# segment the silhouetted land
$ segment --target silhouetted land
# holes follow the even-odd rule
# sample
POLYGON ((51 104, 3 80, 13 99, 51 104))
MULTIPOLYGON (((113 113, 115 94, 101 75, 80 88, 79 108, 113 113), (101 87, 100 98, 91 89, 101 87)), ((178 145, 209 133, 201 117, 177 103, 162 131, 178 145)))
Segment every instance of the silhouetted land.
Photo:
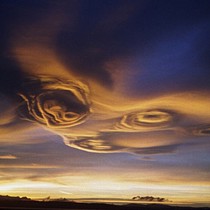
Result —
POLYGON ((12 197, 12 198, 8 196, 0 196, 0 209, 7 210, 26 210, 24 209, 31 210, 64 210, 62 209, 71 210, 103 210, 135 210, 210 210, 210 208, 204 207, 202 208, 184 207, 171 206, 162 204, 134 204, 116 205, 112 204, 92 203, 80 203, 76 202, 54 201, 36 201, 26 198, 12 197), (5 197, 6 199, 2 198, 5 197))

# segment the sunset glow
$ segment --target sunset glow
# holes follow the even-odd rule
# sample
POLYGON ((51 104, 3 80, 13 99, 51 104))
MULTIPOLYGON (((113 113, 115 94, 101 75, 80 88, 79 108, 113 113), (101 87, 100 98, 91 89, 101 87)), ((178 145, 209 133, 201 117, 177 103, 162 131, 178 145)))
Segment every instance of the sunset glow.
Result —
POLYGON ((1 66, 0 91, 0 195, 25 196, 36 199, 53 198, 85 199, 114 199, 131 203, 133 196, 149 196, 160 197, 170 204, 210 206, 210 79, 209 46, 210 24, 209 1, 187 0, 154 1, 126 0, 50 1, 46 0, 28 1, 2 0, 1 5, 1 53, 0 62, 1 66))

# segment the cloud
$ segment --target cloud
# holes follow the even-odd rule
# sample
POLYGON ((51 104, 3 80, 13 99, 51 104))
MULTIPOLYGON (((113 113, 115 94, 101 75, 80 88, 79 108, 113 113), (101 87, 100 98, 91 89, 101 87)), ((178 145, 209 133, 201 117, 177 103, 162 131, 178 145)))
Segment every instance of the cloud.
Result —
MULTIPOLYGON (((126 193, 135 195, 140 191, 145 195, 151 190, 156 194, 176 196, 187 192, 189 183, 192 187, 192 197, 197 192, 204 192, 209 195, 209 156, 210 114, 209 49, 209 10, 205 0, 202 4, 195 1, 170 1, 164 0, 160 3, 147 1, 132 0, 82 1, 32 1, 22 0, 21 2, 11 1, 0 2, 1 25, 0 44, 0 158, 0 175, 1 185, 5 187, 5 192, 30 194, 29 186, 38 186, 32 193, 47 193, 72 192, 74 196, 94 195, 104 189, 104 196, 116 196, 124 189, 122 196, 126 193), (43 183, 57 183, 54 189, 47 185, 43 189, 43 183), (24 184, 23 180, 30 181, 24 184)), ((168 199, 151 196, 143 196, 142 201, 164 202, 168 199)))
MULTIPOLYGON (((159 154, 173 153, 183 144, 170 144, 170 139, 168 139, 160 134, 154 134, 148 133, 149 137, 144 137, 145 134, 134 134, 116 133, 118 134, 113 133, 109 134, 109 132, 98 137, 92 138, 90 137, 73 140, 64 137, 64 141, 68 146, 87 151, 91 152, 102 153, 113 153, 124 152, 133 153, 141 155, 150 154, 150 155, 159 154), (160 141, 155 144, 153 141, 155 135, 156 137, 160 135, 160 141), (153 138, 150 143, 149 141, 150 135, 152 139, 153 138), (166 139, 167 140, 161 139, 162 138, 166 138, 166 139), (168 145, 164 145, 168 143, 168 145)), ((173 135, 172 132, 171 135, 173 135)), ((176 140, 173 141, 176 142, 176 140)))
POLYGON ((59 57, 63 64, 73 71, 77 75, 86 77, 95 80, 108 88, 113 87, 113 80, 108 68, 107 67, 107 63, 118 57, 126 57, 135 45, 135 40, 130 36, 123 36, 125 27, 130 33, 135 32, 135 27, 130 23, 138 11, 139 8, 142 8, 143 2, 134 1, 131 3, 127 1, 113 1, 111 6, 103 1, 99 3, 96 1, 91 2, 91 4, 83 1, 79 8, 80 10, 80 18, 76 18, 74 27, 71 22, 67 27, 61 29, 57 35, 56 40, 56 50, 59 57), (91 13, 87 13, 87 10, 91 10, 91 13))
POLYGON ((23 92, 19 93, 25 102, 26 103, 19 108, 21 117, 27 120, 31 120, 45 125, 51 128, 62 128, 74 126, 82 123, 89 114, 90 110, 89 105, 89 90, 87 86, 81 82, 77 81, 63 81, 57 79, 42 76, 38 78, 32 78, 26 85, 23 92))
MULTIPOLYGON (((12 129, 20 130, 24 132, 31 127, 42 127, 63 139, 66 145, 86 151, 101 153, 124 152, 140 154, 162 154, 173 153, 191 138, 209 136, 209 95, 208 82, 205 91, 187 89, 187 91, 179 89, 173 94, 167 85, 174 84, 180 74, 186 76, 178 84, 188 85, 187 80, 202 72, 201 77, 205 79, 208 73, 205 69, 186 69, 193 64, 190 52, 200 43, 196 38, 202 38, 204 33, 208 15, 204 10, 202 19, 195 3, 189 4, 196 13, 190 11, 189 16, 184 13, 178 14, 173 10, 173 6, 166 1, 162 4, 157 4, 157 9, 152 8, 149 2, 135 1, 131 3, 127 1, 115 1, 111 4, 95 1, 90 4, 85 1, 56 3, 49 4, 47 1, 24 5, 28 10, 14 7, 17 3, 5 5, 7 10, 2 13, 10 18, 4 23, 13 23, 3 25, 10 36, 3 48, 11 56, 5 56, 1 59, 3 80, 0 84, 2 95, 7 95, 14 105, 12 114, 6 114, 0 122, 1 139, 8 139, 15 133, 10 133, 12 129), (5 14, 9 11, 8 7, 15 10, 14 14, 5 14), (144 95, 151 91, 158 92, 154 97, 152 94, 144 95), (17 16, 21 18, 13 21, 9 19, 17 16), (111 66, 114 62, 118 63, 116 68, 111 66), (123 82, 119 84, 117 78, 121 78, 123 82), (163 12, 171 8, 171 13, 163 12), (30 12, 28 20, 24 18, 30 12), (122 70, 126 62, 126 71, 122 70), (129 94, 125 90, 128 85, 129 94), (20 28, 18 22, 23 23, 20 28), (194 16, 199 18, 194 21, 194 16)), ((189 5, 183 4, 179 11, 184 11, 189 5)), ((40 142, 44 135, 40 135, 40 142)), ((176 7, 179 3, 174 3, 176 7)))
POLYGON ((190 128, 189 127, 189 132, 196 136, 202 136, 200 137, 204 136, 202 137, 209 136, 210 134, 210 124, 202 124, 204 125, 200 125, 194 126, 190 128))
POLYGON ((132 153, 140 155, 149 155, 166 154, 171 154, 176 152, 181 145, 182 144, 176 145, 169 145, 163 146, 151 147, 145 148, 131 149, 127 151, 130 151, 132 153))
POLYGON ((4 159, 9 160, 17 159, 17 157, 13 155, 9 154, 7 155, 0 155, 0 159, 4 159))
POLYGON ((21 87, 23 80, 24 77, 20 67, 15 60, 10 58, 6 56, 1 56, 0 61, 0 75, 1 73, 0 82, 0 94, 2 94, 4 96, 10 97, 10 100, 12 97, 13 103, 18 100, 17 94, 21 87))
POLYGON ((8 164, 10 165, 6 164, 0 164, 0 168, 3 169, 14 169, 12 168, 21 169, 54 169, 59 168, 59 166, 49 165, 33 164, 25 165, 27 164, 18 165, 20 164, 8 164))
POLYGON ((177 121, 178 115, 172 111, 160 109, 154 109, 152 110, 147 110, 140 112, 135 112, 124 115, 121 121, 116 127, 120 130, 129 132, 130 131, 134 132, 136 131, 138 132, 142 130, 143 131, 149 130, 153 131, 157 129, 158 130, 172 126, 173 123, 177 121))
POLYGON ((132 200, 139 201, 155 202, 169 202, 169 200, 165 198, 158 197, 148 196, 140 197, 142 196, 136 196, 132 198, 132 200))

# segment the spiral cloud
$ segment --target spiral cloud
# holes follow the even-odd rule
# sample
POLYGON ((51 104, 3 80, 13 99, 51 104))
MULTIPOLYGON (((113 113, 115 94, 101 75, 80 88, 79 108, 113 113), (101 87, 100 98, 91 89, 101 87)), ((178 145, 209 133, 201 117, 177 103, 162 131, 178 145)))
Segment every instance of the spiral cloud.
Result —
MULTIPOLYGON (((57 135, 62 138, 67 146, 91 152, 103 153, 122 152, 141 154, 173 153, 180 145, 189 143, 202 138, 203 142, 209 135, 210 102, 209 97, 209 71, 203 69, 203 71, 191 70, 191 53, 187 51, 188 47, 180 48, 180 44, 192 46, 197 46, 194 28, 184 33, 182 39, 176 37, 172 31, 168 31, 168 40, 163 39, 162 35, 149 41, 149 46, 145 46, 144 35, 146 39, 151 32, 144 34, 131 25, 126 11, 125 18, 125 24, 122 28, 117 26, 111 29, 109 24, 102 22, 96 26, 94 21, 90 26, 86 27, 86 18, 83 18, 85 27, 73 28, 79 23, 74 13, 69 17, 69 10, 58 9, 56 3, 56 12, 62 12, 62 18, 58 19, 53 15, 47 18, 49 14, 46 11, 46 21, 39 20, 31 26, 25 23, 23 29, 11 38, 11 52, 15 60, 14 64, 6 69, 12 69, 14 77, 8 84, 9 90, 4 94, 9 94, 8 98, 17 98, 17 109, 2 119, 2 124, 14 120, 26 124, 24 120, 34 122, 31 126, 40 127, 57 135), (137 39, 123 36, 125 27, 132 34, 136 34, 137 39), (172 53, 167 43, 178 43, 172 53), (183 56, 187 56, 186 66, 176 66, 182 62, 183 56), (194 78, 198 78, 197 87, 193 88, 194 78), (200 84, 206 84, 205 88, 201 89, 200 84), (21 97, 20 105, 17 91, 21 97), (165 68, 169 73, 165 74, 165 68)), ((7 82, 8 74, 4 74, 1 78, 3 90, 7 82)), ((204 25, 197 25, 204 35, 206 34, 204 25)), ((74 6, 70 3, 67 7, 73 11, 74 6)), ((203 55, 202 51, 196 51, 196 56, 203 55)), ((112 13, 111 17, 115 19, 116 14, 112 13)), ((134 12, 128 13, 132 16, 134 12)))
POLYGON ((210 125, 208 124, 202 124, 204 125, 199 125, 190 129, 190 131, 193 135, 198 136, 205 136, 203 137, 207 136, 210 136, 210 125))
MULTIPOLYGON (((67 146, 90 152, 101 153, 120 153, 125 152, 139 154, 153 154, 172 153, 181 145, 188 142, 192 137, 201 137, 209 136, 209 124, 205 123, 196 125, 197 119, 201 120, 207 118, 202 114, 195 112, 199 104, 195 99, 193 110, 187 109, 183 106, 178 105, 188 102, 181 94, 179 103, 175 107, 171 102, 171 97, 163 99, 158 98, 150 104, 148 101, 145 105, 140 101, 133 107, 126 107, 119 109, 113 105, 111 106, 100 103, 101 96, 94 95, 94 90, 88 85, 77 79, 71 80, 58 79, 54 77, 42 76, 29 78, 24 83, 23 91, 18 94, 22 97, 22 102, 19 108, 19 115, 22 119, 34 122, 40 124, 61 136, 67 146)), ((110 94, 110 98, 114 97, 110 94)))
POLYGON ((176 117, 174 113, 166 110, 156 109, 152 110, 148 110, 140 112, 134 112, 124 115, 121 121, 116 127, 127 131, 132 130, 132 132, 136 130, 136 131, 143 130, 154 130, 168 127, 175 121, 176 117))
POLYGON ((89 90, 86 85, 79 81, 64 81, 53 78, 44 77, 40 77, 40 79, 34 78, 25 84, 29 87, 27 92, 23 92, 19 95, 24 99, 25 103, 22 107, 23 112, 20 113, 24 119, 32 120, 45 125, 50 128, 62 128, 71 127, 79 124, 83 122, 90 112, 89 94, 89 90))

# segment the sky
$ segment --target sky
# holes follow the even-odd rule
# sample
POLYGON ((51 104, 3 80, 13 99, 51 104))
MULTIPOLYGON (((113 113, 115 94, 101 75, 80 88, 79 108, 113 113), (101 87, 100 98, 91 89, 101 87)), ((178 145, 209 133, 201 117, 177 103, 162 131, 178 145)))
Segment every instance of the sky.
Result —
POLYGON ((71 0, 52 1, 44 0, 2 0, 0 4, 0 163, 0 195, 25 196, 32 198, 59 197, 67 198, 130 199, 135 196, 149 196, 160 197, 170 200, 174 204, 210 206, 210 64, 209 60, 210 52, 210 24, 209 1, 189 0, 71 0))

